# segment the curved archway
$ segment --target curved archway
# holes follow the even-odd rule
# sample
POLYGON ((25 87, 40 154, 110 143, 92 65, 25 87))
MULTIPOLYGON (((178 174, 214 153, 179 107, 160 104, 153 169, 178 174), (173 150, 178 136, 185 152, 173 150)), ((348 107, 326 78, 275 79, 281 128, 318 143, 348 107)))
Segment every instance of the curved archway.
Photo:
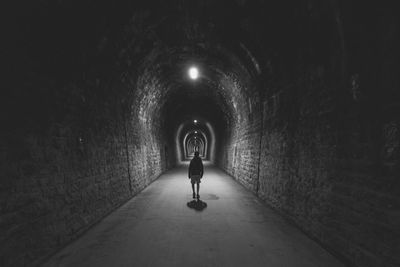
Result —
POLYGON ((216 140, 215 130, 209 122, 202 118, 198 118, 198 122, 194 125, 193 120, 188 120, 182 123, 177 127, 174 140, 175 144, 175 149, 177 157, 177 163, 179 164, 183 161, 189 160, 191 156, 191 152, 194 152, 195 148, 194 142, 192 143, 193 147, 193 151, 189 151, 188 146, 189 142, 193 142, 195 141, 194 137, 197 137, 198 146, 199 150, 201 146, 203 159, 208 161, 214 162, 216 150, 215 144, 216 140))
POLYGON ((185 136, 183 140, 183 145, 185 150, 185 154, 186 158, 192 157, 195 151, 198 151, 201 157, 207 160, 208 159, 210 158, 208 152, 208 141, 207 137, 202 130, 196 130, 194 131, 188 132, 185 136))

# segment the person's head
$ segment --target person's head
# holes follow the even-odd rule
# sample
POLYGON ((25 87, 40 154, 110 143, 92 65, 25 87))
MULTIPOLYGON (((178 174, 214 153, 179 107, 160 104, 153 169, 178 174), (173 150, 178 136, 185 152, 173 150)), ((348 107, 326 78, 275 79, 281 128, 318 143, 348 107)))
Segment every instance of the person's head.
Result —
POLYGON ((199 156, 199 152, 197 150, 194 154, 195 157, 198 157, 199 156))

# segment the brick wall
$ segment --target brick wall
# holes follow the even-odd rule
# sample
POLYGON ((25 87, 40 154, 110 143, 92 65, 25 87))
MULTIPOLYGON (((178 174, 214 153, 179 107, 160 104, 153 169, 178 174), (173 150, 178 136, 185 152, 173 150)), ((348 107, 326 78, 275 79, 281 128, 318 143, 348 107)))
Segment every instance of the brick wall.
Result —
MULTIPOLYGON (((359 266, 397 266, 400 261, 398 254, 400 235, 398 228, 399 222, 399 147, 398 120, 382 110, 380 106, 355 102, 350 93, 339 98, 334 88, 327 86, 326 80, 318 82, 314 81, 306 81, 269 92, 261 101, 262 120, 258 120, 257 113, 249 120, 238 121, 220 151, 222 157, 218 164, 242 184, 300 227, 304 231, 350 265, 359 266)), ((394 105, 392 111, 399 109, 394 105)))
MULTIPOLYGON (((236 99, 250 98, 255 105, 252 112, 240 106, 236 112, 249 120, 238 120, 226 135, 219 151, 218 165, 245 186, 350 266, 398 266, 400 262, 399 252, 400 192, 399 117, 399 93, 398 64, 392 60, 399 57, 398 50, 394 49, 395 44, 399 44, 399 27, 394 24, 393 13, 383 8, 373 14, 373 19, 364 20, 364 14, 343 10, 343 20, 347 23, 342 30, 346 49, 337 47, 336 33, 331 33, 325 40, 329 45, 321 43, 302 43, 306 36, 316 36, 311 27, 296 33, 304 39, 286 42, 297 47, 276 48, 277 62, 272 55, 269 62, 265 67, 259 95, 248 89, 247 93, 236 99), (335 59, 322 60, 324 55, 338 55, 335 59), (361 24, 352 24, 350 20, 357 16, 361 24), (307 50, 322 53, 319 57, 307 50), (290 58, 303 58, 295 63, 290 58)), ((323 20, 314 25, 323 25, 323 20)))
MULTIPOLYGON (((58 91, 57 98, 50 94, 52 88, 45 91, 42 96, 35 87, 26 88, 13 96, 20 104, 8 108, 9 116, 5 121, 0 140, 1 140, 0 229, 1 233, 0 266, 26 266, 35 264, 84 232, 89 227, 136 194, 153 181, 166 169, 165 154, 165 142, 161 136, 159 126, 146 127, 140 123, 140 119, 134 111, 129 118, 125 114, 123 89, 108 89, 102 82, 94 83, 87 81, 79 85, 75 84, 58 91), (22 94, 30 91, 32 98, 22 94), (40 97, 47 97, 44 102, 40 97)), ((32 82, 32 86, 40 86, 36 83, 32 82)))
POLYGON ((257 129, 260 125, 254 124, 245 129, 240 131, 236 135, 231 137, 221 149, 223 152, 223 158, 217 159, 221 162, 226 162, 220 166, 228 173, 235 177, 241 183, 251 190, 256 191, 257 185, 259 150, 260 137, 257 129))

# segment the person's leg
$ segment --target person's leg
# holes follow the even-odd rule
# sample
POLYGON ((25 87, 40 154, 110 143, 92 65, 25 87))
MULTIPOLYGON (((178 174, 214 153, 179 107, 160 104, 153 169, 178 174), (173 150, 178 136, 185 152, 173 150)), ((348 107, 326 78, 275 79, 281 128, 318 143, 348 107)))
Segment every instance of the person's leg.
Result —
POLYGON ((195 198, 195 187, 193 182, 192 184, 193 198, 195 198))
POLYGON ((197 195, 199 198, 199 195, 200 183, 197 183, 197 195))

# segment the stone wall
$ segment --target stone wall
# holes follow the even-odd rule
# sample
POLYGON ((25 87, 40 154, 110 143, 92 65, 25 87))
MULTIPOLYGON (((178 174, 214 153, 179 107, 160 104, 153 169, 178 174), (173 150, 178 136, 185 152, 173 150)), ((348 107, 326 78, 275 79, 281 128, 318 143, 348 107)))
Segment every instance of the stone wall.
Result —
POLYGON ((134 112, 125 112, 127 104, 121 103, 123 89, 111 89, 102 81, 92 83, 88 80, 79 84, 71 84, 57 90, 59 94, 52 94, 53 88, 42 88, 43 94, 39 91, 40 84, 33 80, 29 86, 19 88, 12 97, 16 104, 7 108, 9 116, 4 118, 1 139, 0 229, 1 235, 0 266, 26 266, 35 264, 81 234, 92 225, 136 194, 153 181, 166 169, 165 154, 165 142, 160 134, 160 127, 144 127, 134 112))
POLYGON ((222 146, 221 151, 223 151, 222 158, 219 158, 220 166, 227 172, 248 188, 255 192, 257 189, 258 174, 259 152, 260 138, 259 131, 257 131, 261 126, 254 124, 245 129, 240 129, 236 135, 229 138, 224 146, 222 146))
MULTIPOLYGON (((400 234, 399 230, 400 190, 399 119, 395 114, 399 114, 399 78, 395 75, 399 69, 398 51, 394 49, 394 44, 399 44, 399 27, 395 25, 391 11, 381 8, 367 21, 364 13, 357 13, 350 4, 341 10, 343 18, 336 13, 336 21, 344 24, 329 29, 339 29, 339 33, 325 31, 326 39, 320 38, 308 43, 302 43, 306 36, 317 36, 312 29, 329 22, 321 21, 303 29, 300 21, 298 35, 304 38, 297 40, 289 40, 286 48, 276 48, 276 56, 267 56, 258 59, 266 63, 259 87, 260 96, 250 92, 248 96, 254 104, 253 113, 240 107, 237 113, 249 118, 233 125, 231 133, 226 135, 220 151, 218 165, 271 206, 298 226, 306 233, 350 266, 396 266, 400 265, 399 246, 400 234), (361 24, 351 24, 355 16, 361 24), (336 55, 335 59, 323 58, 327 55, 336 55), (339 35, 345 40, 336 40, 339 35)), ((328 13, 323 18, 330 18, 328 13)))
POLYGON ((349 101, 348 106, 336 101, 332 95, 334 91, 326 87, 304 83, 278 90, 262 101, 263 105, 263 119, 258 120, 236 125, 236 129, 221 149, 222 157, 218 164, 242 184, 300 227, 305 232, 350 265, 359 266, 395 266, 399 264, 398 247, 399 234, 398 227, 400 221, 399 212, 399 145, 398 122, 394 119, 385 122, 384 114, 375 114, 379 119, 370 122, 367 116, 371 107, 360 108, 357 103, 349 101), (301 97, 296 97, 296 90, 309 91, 301 97), (382 153, 387 153, 387 159, 382 158, 382 153), (339 106, 346 111, 338 111, 339 106))

